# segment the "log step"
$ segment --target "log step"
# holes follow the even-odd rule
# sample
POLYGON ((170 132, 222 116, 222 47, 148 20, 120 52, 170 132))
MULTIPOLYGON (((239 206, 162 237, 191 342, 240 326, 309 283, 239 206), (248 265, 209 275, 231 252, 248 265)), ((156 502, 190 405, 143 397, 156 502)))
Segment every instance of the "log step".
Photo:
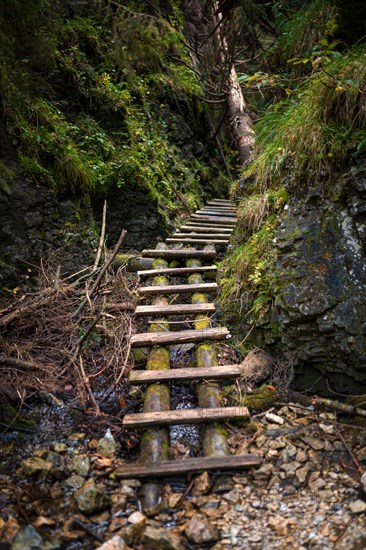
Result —
POLYGON ((219 408, 201 408, 161 411, 157 411, 145 413, 133 413, 125 415, 123 421, 123 426, 127 428, 143 428, 160 425, 198 424, 207 422, 228 420, 241 419, 249 419, 249 410, 245 407, 221 407, 219 408))
POLYGON ((209 233, 201 233, 193 231, 192 233, 178 232, 173 234, 173 238, 179 237, 183 238, 187 238, 212 239, 212 238, 222 240, 226 240, 228 243, 230 236, 230 234, 220 233, 215 234, 209 233))
POLYGON ((170 285, 141 287, 138 291, 140 295, 152 295, 175 294, 187 293, 204 292, 217 292, 218 288, 217 283, 203 283, 199 284, 170 285))
POLYGON ((161 316, 172 315, 203 314, 213 313, 217 310, 214 303, 202 303, 200 304, 177 304, 159 305, 137 306, 135 310, 135 314, 137 317, 148 316, 153 316, 157 315, 161 316))
POLYGON ((210 266, 188 267, 169 268, 146 270, 142 271, 138 271, 137 274, 140 277, 145 276, 149 277, 157 275, 170 275, 177 276, 195 273, 216 271, 218 266, 212 265, 210 266))
POLYGON ((215 222, 216 224, 220 224, 235 225, 237 221, 237 218, 231 217, 220 217, 210 216, 203 214, 191 214, 191 218, 194 220, 202 221, 215 222))
POLYGON ((227 199, 215 199, 211 201, 209 201, 208 200, 207 205, 220 204, 231 206, 234 204, 229 200, 227 199))
POLYGON ((233 213, 233 214, 225 212, 220 212, 213 210, 209 210, 207 211, 203 210, 199 210, 195 212, 198 214, 206 216, 211 216, 223 218, 227 217, 228 218, 232 218, 237 219, 237 215, 233 213))
POLYGON ((186 238, 180 237, 182 238, 173 237, 172 238, 168 238, 166 239, 166 243, 171 244, 176 243, 197 244, 205 245, 208 244, 222 244, 220 245, 226 244, 230 241, 221 239, 209 239, 205 238, 199 239, 190 237, 186 238))
POLYGON ((115 473, 117 479, 153 478, 160 477, 176 476, 191 473, 191 474, 209 471, 222 471, 243 470, 261 466, 262 459, 259 455, 253 454, 247 454, 245 455, 234 455, 215 457, 201 457, 187 458, 183 460, 173 460, 163 461, 146 465, 133 465, 125 464, 119 469, 118 467, 115 473))
POLYGON ((179 229, 179 231, 186 232, 204 233, 217 235, 218 234, 224 234, 228 236, 232 233, 233 229, 231 228, 225 228, 221 226, 219 227, 212 227, 211 225, 203 226, 198 225, 200 224, 195 224, 189 225, 191 224, 185 224, 187 225, 182 225, 179 229))
POLYGON ((142 384, 160 382, 169 382, 206 380, 219 379, 228 379, 240 376, 241 370, 239 365, 223 365, 204 368, 180 368, 164 370, 134 370, 130 372, 129 381, 133 384, 142 384))
POLYGON ((216 257, 216 252, 207 250, 187 249, 158 250, 156 249, 146 249, 142 251, 142 257, 147 257, 167 259, 188 259, 193 258, 212 259, 216 257))
POLYGON ((227 231, 233 232, 235 228, 233 225, 219 224, 217 224, 213 222, 206 221, 192 220, 188 220, 186 224, 186 226, 190 228, 195 227, 200 227, 208 230, 212 229, 217 232, 217 231, 222 232, 220 231, 229 232, 227 231))
POLYGON ((215 341, 220 340, 227 339, 231 337, 230 333, 226 327, 219 327, 217 328, 213 328, 198 330, 190 330, 170 332, 143 333, 132 336, 130 341, 132 347, 139 347, 159 345, 167 345, 191 343, 201 342, 207 340, 215 341))

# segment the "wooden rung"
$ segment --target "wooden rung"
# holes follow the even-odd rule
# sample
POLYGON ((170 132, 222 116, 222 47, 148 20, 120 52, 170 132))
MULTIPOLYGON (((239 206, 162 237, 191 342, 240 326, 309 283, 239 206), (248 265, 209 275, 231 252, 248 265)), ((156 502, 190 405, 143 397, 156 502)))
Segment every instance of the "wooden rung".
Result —
POLYGON ((214 457, 197 457, 178 460, 160 461, 160 462, 143 465, 135 465, 123 464, 122 468, 117 468, 115 474, 117 479, 128 479, 141 478, 177 476, 191 473, 197 473, 209 471, 223 471, 242 470, 260 466, 262 462, 262 458, 256 454, 248 454, 244 455, 234 455, 214 457))
POLYGON ((217 328, 213 328, 197 330, 190 330, 170 332, 145 333, 137 334, 131 337, 131 347, 139 347, 159 345, 169 345, 191 343, 201 342, 207 340, 211 340, 213 341, 227 339, 231 337, 229 331, 224 327, 219 327, 217 328))
POLYGON ((212 216, 217 217, 224 218, 226 217, 231 219, 232 218, 237 219, 237 215, 235 214, 231 214, 224 212, 218 212, 214 210, 205 211, 201 210, 199 210, 195 213, 198 214, 208 216, 212 216))
POLYGON ((225 217, 221 217, 209 216, 201 214, 191 214, 191 218, 194 220, 205 221, 214 222, 217 224, 221 224, 221 223, 229 225, 235 225, 237 221, 237 218, 225 217))
POLYGON ((123 421, 123 426, 127 428, 144 428, 157 425, 168 425, 191 424, 197 424, 207 422, 240 419, 249 419, 249 412, 247 408, 241 407, 200 408, 162 411, 156 411, 144 413, 133 413, 125 415, 123 421))
POLYGON ((201 239, 189 237, 186 238, 182 237, 179 238, 175 237, 171 237, 173 238, 168 238, 166 239, 166 243, 170 244, 175 243, 196 244, 206 245, 207 244, 216 244, 221 245, 226 244, 230 241, 226 240, 218 239, 211 239, 203 238, 201 239))
POLYGON ((187 293, 204 292, 217 292, 218 288, 217 283, 202 283, 198 284, 193 284, 173 285, 155 286, 141 287, 138 291, 140 295, 152 295, 175 294, 187 293))
POLYGON ((171 381, 175 382, 182 381, 189 381, 219 379, 228 379, 240 376, 241 370, 239 365, 225 365, 223 366, 216 366, 203 368, 180 368, 164 370, 134 370, 130 372, 129 381, 133 384, 142 384, 160 382, 166 382, 171 381))
POLYGON ((138 271, 137 274, 140 277, 144 276, 149 277, 151 276, 168 274, 177 276, 201 272, 209 272, 217 270, 217 266, 213 265, 208 266, 188 267, 169 268, 155 269, 142 271, 138 271))
POLYGON ((222 223, 216 223, 212 221, 200 220, 187 220, 187 225, 191 227, 212 227, 212 229, 224 229, 230 229, 230 231, 234 231, 234 226, 230 224, 222 223))
POLYGON ((207 238, 222 239, 227 241, 225 242, 228 242, 231 234, 219 233, 213 235, 212 233, 202 233, 193 231, 192 233, 180 232, 174 233, 172 237, 174 238, 178 237, 185 238, 196 238, 203 239, 207 238))
POLYGON ((233 205, 233 204, 230 200, 226 199, 215 199, 211 201, 208 201, 207 204, 208 205, 221 203, 227 205, 233 205))
POLYGON ((212 259, 216 257, 216 251, 203 250, 189 249, 178 249, 166 250, 148 249, 144 249, 141 254, 145 257, 175 259, 186 259, 195 258, 212 259))
POLYGON ((213 228, 212 224, 207 223, 207 225, 202 225, 198 223, 188 223, 180 227, 180 231, 197 232, 205 232, 213 234, 222 233, 229 235, 233 232, 233 227, 226 227, 222 225, 213 228))
POLYGON ((177 304, 159 305, 137 306, 135 310, 135 315, 138 317, 144 316, 148 316, 161 315, 159 316, 174 315, 201 314, 214 313, 216 309, 214 303, 203 303, 199 304, 177 304))

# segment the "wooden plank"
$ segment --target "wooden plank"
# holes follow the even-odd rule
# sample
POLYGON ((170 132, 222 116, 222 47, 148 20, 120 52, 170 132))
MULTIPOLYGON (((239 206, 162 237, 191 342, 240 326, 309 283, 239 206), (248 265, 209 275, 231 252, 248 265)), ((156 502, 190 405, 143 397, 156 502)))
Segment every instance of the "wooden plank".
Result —
POLYGON ((190 330, 170 332, 145 333, 137 334, 131 337, 131 347, 139 347, 159 345, 168 345, 201 342, 208 340, 216 341, 230 338, 231 336, 228 330, 224 327, 217 327, 219 328, 214 328, 198 330, 190 330))
POLYGON ((221 217, 233 218, 237 219, 237 213, 233 214, 225 212, 220 212, 213 210, 209 210, 205 211, 203 210, 200 210, 196 211, 196 214, 218 217, 223 218, 221 217))
POLYGON ((244 470, 260 466, 262 462, 261 456, 254 454, 248 454, 244 455, 234 455, 215 457, 197 457, 178 460, 160 461, 160 462, 143 465, 136 464, 136 465, 123 464, 122 468, 117 468, 115 474, 117 479, 124 479, 164 477, 173 476, 175 477, 180 475, 198 473, 208 471, 223 471, 244 470))
POLYGON ((175 294, 187 293, 204 292, 217 292, 218 288, 217 283, 204 283, 200 284, 193 284, 173 285, 153 286, 141 287, 138 291, 140 295, 152 295, 175 294))
POLYGON ((168 250, 146 249, 141 252, 143 257, 174 259, 188 259, 193 258, 212 259, 216 257, 216 251, 200 250, 193 249, 174 249, 168 250))
POLYGON ((145 276, 149 277, 157 275, 157 276, 162 275, 171 275, 176 276, 195 273, 202 272, 210 272, 218 270, 216 265, 209 265, 211 266, 187 267, 169 268, 146 270, 142 271, 138 271, 137 274, 140 277, 145 276))
POLYGON ((133 413, 125 415, 123 421, 123 426, 129 428, 143 428, 160 425, 198 424, 208 422, 249 418, 249 412, 247 408, 243 407, 231 407, 209 408, 204 409, 200 408, 162 411, 151 411, 147 413, 133 413))
POLYGON ((237 218, 226 217, 222 217, 208 216, 201 214, 191 214, 191 219, 194 220, 203 221, 214 222, 217 224, 235 225, 237 221, 237 218))
POLYGON ((203 303, 199 304, 177 304, 159 305, 137 306, 135 310, 135 314, 137 317, 153 315, 159 315, 163 316, 170 315, 202 314, 210 313, 214 313, 216 309, 214 303, 203 303))
POLYGON ((217 219, 213 220, 188 219, 186 223, 186 225, 193 225, 206 227, 221 228, 219 229, 224 228, 234 230, 233 224, 229 223, 217 223, 217 219))
POLYGON ((197 380, 226 379, 235 378, 241 375, 241 369, 239 365, 224 365, 222 366, 215 366, 204 368, 179 368, 164 370, 134 370, 130 372, 129 381, 133 384, 142 384, 158 382, 179 381, 193 381, 197 380))
POLYGON ((227 241, 228 242, 230 237, 230 233, 217 233, 213 235, 212 233, 203 233, 192 231, 194 232, 189 233, 183 232, 177 232, 172 235, 173 238, 179 237, 184 238, 196 238, 203 239, 207 238, 208 239, 212 238, 217 239, 223 239, 227 241))
POLYGON ((219 234, 225 234, 229 236, 233 231, 233 228, 231 227, 226 228, 225 226, 214 227, 210 224, 205 225, 201 225, 198 223, 190 223, 180 227, 179 230, 183 232, 187 231, 188 232, 196 232, 201 233, 199 232, 214 234, 214 235, 219 234))
POLYGON ((174 237, 170 238, 167 238, 166 241, 169 244, 175 243, 198 244, 204 245, 207 244, 222 244, 220 245, 226 244, 230 241, 229 240, 217 239, 212 239, 202 238, 202 239, 190 237, 184 238, 185 237, 176 238, 178 237, 174 237))
POLYGON ((226 199, 215 199, 211 201, 209 201, 208 200, 207 205, 218 204, 229 205, 233 205, 233 204, 230 200, 226 199))

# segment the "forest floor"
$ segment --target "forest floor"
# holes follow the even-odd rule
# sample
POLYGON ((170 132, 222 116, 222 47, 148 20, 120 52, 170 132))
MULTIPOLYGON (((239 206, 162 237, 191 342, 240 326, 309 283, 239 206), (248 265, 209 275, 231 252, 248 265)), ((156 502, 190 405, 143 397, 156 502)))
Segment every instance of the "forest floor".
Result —
MULTIPOLYGON (((262 409, 252 411, 250 426, 226 423, 232 454, 257 453, 263 458, 260 468, 228 476, 203 474, 186 479, 179 476, 162 481, 162 501, 156 509, 141 512, 141 483, 137 480, 119 481, 117 471, 138 457, 139 432, 122 430, 122 416, 132 404, 141 403, 141 397, 128 387, 129 351, 126 336, 134 330, 132 315, 136 298, 136 280, 122 270, 108 272, 98 291, 92 296, 91 285, 84 287, 90 273, 76 274, 76 279, 60 280, 56 274, 43 275, 43 286, 35 293, 21 293, 0 311, 0 343, 3 349, 0 389, 17 407, 0 406, 1 455, 0 478, 0 549, 21 550, 92 549, 115 550, 119 549, 170 550, 212 548, 216 550, 228 548, 270 549, 274 548, 358 550, 366 548, 365 513, 366 426, 364 420, 338 412, 326 412, 316 407, 279 399, 262 409), (73 312, 85 293, 89 300, 79 318, 73 312), (6 363, 6 356, 20 358, 20 364, 6 363), (107 429, 112 431, 114 439, 105 441, 107 429)), ((183 430, 180 437, 175 436, 171 451, 173 460, 197 455, 197 450, 186 437, 183 430)))
MULTIPOLYGON (((212 548, 216 550, 230 548, 269 549, 273 548, 310 549, 328 548, 356 550, 366 547, 364 524, 366 506, 364 489, 360 480, 366 461, 366 427, 341 418, 336 413, 315 411, 312 407, 289 404, 278 404, 254 417, 256 430, 249 434, 242 428, 228 424, 230 449, 235 454, 254 452, 262 456, 263 462, 260 468, 231 476, 220 477, 203 474, 187 480, 178 477, 163 481, 162 502, 156 509, 143 514, 140 510, 139 495, 142 486, 139 480, 118 481, 118 470, 136 455, 136 439, 121 432, 112 446, 106 446, 94 437, 101 431, 93 416, 71 417, 64 405, 41 405, 37 412, 43 417, 34 433, 9 431, 3 438, 0 483, 1 502, 0 525, 0 548, 17 550, 68 548, 137 549, 173 549, 212 548)), ((173 447, 174 458, 184 458, 191 450, 183 439, 173 447)))

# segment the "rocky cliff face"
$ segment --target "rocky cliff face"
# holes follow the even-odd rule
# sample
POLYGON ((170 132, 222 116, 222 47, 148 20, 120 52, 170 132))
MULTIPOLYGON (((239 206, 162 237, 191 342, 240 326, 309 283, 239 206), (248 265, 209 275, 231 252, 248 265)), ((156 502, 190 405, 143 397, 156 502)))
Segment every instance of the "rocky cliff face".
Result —
POLYGON ((282 345, 296 354, 300 368, 298 372, 301 385, 308 388, 313 384, 327 386, 324 376, 328 379, 328 386, 340 392, 346 387, 356 392, 361 384, 366 384, 366 290, 366 173, 350 176, 345 185, 345 198, 338 201, 324 200, 315 188, 310 191, 305 202, 288 208, 276 233, 274 245, 278 251, 277 269, 279 282, 275 300, 282 345))
MULTIPOLYGON (((290 199, 278 216, 279 222, 273 235, 272 254, 276 256, 272 288, 272 307, 259 321, 250 313, 239 317, 236 323, 238 340, 242 340, 254 324, 250 337, 252 342, 271 351, 280 358, 289 353, 295 359, 295 374, 297 386, 303 389, 326 392, 330 391, 359 393, 366 389, 366 170, 358 167, 351 170, 333 190, 331 196, 319 186, 311 187, 306 196, 290 199)), ((241 297, 244 311, 250 311, 252 304, 243 293, 241 297)))

